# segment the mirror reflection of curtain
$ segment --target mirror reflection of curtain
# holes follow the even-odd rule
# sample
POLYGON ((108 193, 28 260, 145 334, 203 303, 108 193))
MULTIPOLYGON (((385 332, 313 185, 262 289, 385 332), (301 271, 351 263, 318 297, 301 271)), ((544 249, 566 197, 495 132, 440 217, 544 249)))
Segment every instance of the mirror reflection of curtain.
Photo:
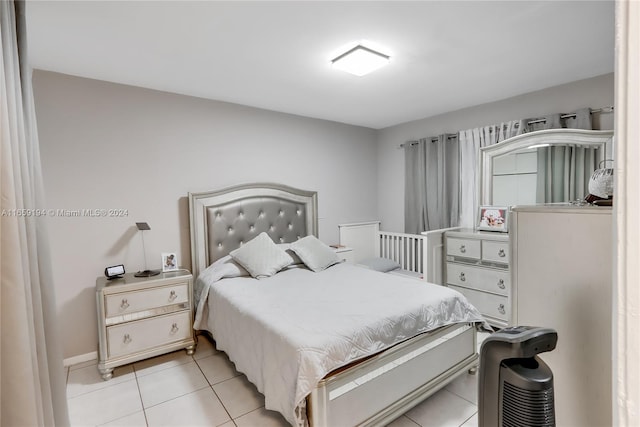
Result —
POLYGON ((515 120, 509 122, 462 131, 458 133, 460 156, 460 210, 459 225, 466 228, 475 228, 479 208, 478 193, 478 171, 479 149, 502 141, 525 132, 528 120, 515 120))
MULTIPOLYGON (((592 173, 597 167, 597 154, 596 149, 576 146, 567 146, 563 147, 547 147, 538 149, 538 167, 536 201, 540 203, 547 203, 568 202, 581 199, 588 195, 588 183, 592 173)), ((563 127, 592 130, 591 112, 589 108, 585 108, 570 114, 576 116, 562 119, 560 114, 545 117, 545 122, 530 125, 530 130, 561 128, 563 127)))
POLYGON ((433 139, 429 138, 405 144, 405 232, 414 234, 430 230, 457 226, 459 214, 459 156, 457 139, 451 138, 447 135, 441 135, 433 139))
POLYGON ((593 172, 597 167, 597 154, 595 148, 589 148, 573 146, 558 146, 538 149, 538 179, 536 201, 540 203, 568 202, 583 198, 588 195, 588 183, 593 172))

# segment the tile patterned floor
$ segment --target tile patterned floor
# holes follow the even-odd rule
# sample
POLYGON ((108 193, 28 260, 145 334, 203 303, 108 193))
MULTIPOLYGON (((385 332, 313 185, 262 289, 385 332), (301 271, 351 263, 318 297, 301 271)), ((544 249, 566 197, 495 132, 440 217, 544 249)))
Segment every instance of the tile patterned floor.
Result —
MULTIPOLYGON (((196 352, 192 357, 180 351, 142 361, 115 369, 113 379, 103 382, 96 368, 96 360, 69 367, 67 374, 67 394, 71 426, 211 426, 234 427, 270 427, 289 426, 279 413, 264 409, 264 398, 244 376, 237 372, 224 353, 217 350, 211 342, 201 335, 196 352)), ((439 392, 391 423, 389 427, 445 426, 462 427, 477 427, 477 376, 464 374, 439 392)))

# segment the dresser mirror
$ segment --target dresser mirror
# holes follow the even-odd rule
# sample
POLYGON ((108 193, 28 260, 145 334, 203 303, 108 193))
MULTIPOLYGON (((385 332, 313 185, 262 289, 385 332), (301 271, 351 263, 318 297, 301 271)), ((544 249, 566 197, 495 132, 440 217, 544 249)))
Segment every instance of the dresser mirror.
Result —
POLYGON ((480 205, 496 205, 505 206, 546 203, 564 203, 582 199, 588 195, 588 182, 593 171, 604 166, 600 163, 611 158, 613 130, 599 131, 575 129, 550 129, 519 135, 494 145, 481 148, 480 153, 478 176, 480 205))

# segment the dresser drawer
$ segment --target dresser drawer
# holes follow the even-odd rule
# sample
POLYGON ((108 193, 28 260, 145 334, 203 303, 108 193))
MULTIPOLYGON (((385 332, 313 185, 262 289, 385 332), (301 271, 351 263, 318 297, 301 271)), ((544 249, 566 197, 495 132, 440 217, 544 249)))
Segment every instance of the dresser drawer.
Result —
POLYGON ((109 357, 117 357, 126 355, 149 349, 157 346, 191 338, 191 320, 190 311, 184 311, 178 313, 141 320, 113 326, 107 328, 107 341, 109 357))
POLYGON ((188 283, 179 283, 177 284, 154 288, 108 295, 105 298, 105 309, 107 318, 124 314, 131 313, 174 304, 184 303, 189 301, 188 289, 189 289, 188 283))
POLYGON ((492 269, 483 268, 454 263, 447 263, 446 268, 446 279, 447 283, 490 292, 506 296, 509 294, 510 284, 510 276, 507 270, 503 271, 492 269))
POLYGON ((450 285, 451 288, 458 291, 464 295, 469 301, 473 305, 485 316, 505 321, 508 321, 510 314, 510 310, 507 297, 474 290, 456 286, 454 285, 450 285))
POLYGON ((471 239, 467 239, 447 237, 446 242, 447 254, 452 256, 469 258, 474 259, 480 259, 481 253, 481 245, 479 240, 471 239))
POLYGON ((508 242, 489 241, 485 240, 482 243, 482 259, 488 261, 509 264, 509 257, 508 242))

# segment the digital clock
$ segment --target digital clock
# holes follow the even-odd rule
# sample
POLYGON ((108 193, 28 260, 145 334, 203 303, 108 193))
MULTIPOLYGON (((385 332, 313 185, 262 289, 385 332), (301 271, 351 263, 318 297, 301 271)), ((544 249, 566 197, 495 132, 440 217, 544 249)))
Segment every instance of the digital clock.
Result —
POLYGON ((104 274, 109 280, 119 278, 123 275, 125 274, 125 270, 124 265, 120 264, 121 265, 109 266, 111 267, 106 267, 105 270, 104 274))

